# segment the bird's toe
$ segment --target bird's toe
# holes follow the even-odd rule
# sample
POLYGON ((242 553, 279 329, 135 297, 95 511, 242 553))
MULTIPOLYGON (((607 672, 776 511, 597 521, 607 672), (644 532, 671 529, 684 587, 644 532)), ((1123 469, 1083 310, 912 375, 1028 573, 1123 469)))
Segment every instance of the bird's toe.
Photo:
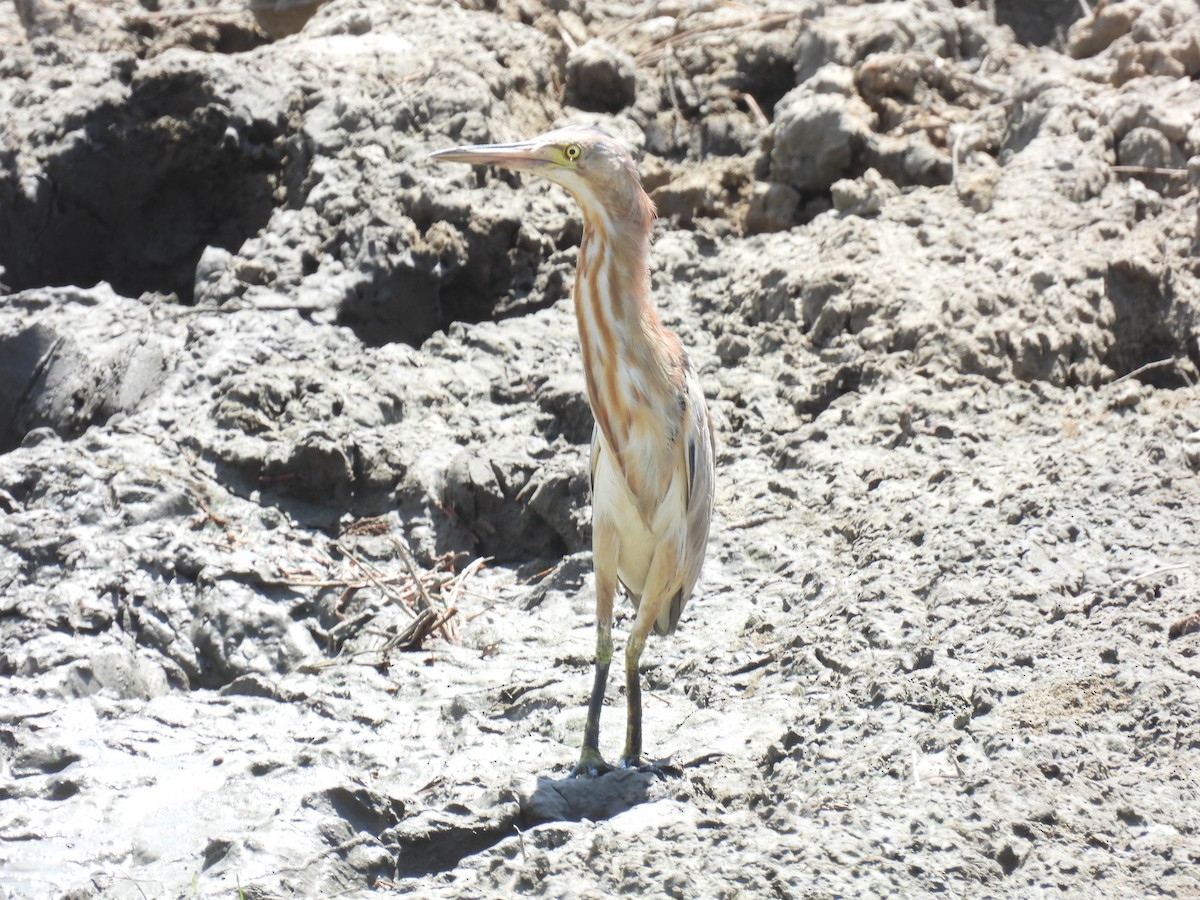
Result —
POLYGON ((667 770, 640 757, 636 757, 622 756, 619 764, 622 769, 632 769, 644 774, 651 774, 658 778, 666 780, 668 774, 667 770))
POLYGON ((612 771, 616 768, 605 761, 598 751, 585 748, 578 762, 571 772, 571 777, 597 777, 612 771))

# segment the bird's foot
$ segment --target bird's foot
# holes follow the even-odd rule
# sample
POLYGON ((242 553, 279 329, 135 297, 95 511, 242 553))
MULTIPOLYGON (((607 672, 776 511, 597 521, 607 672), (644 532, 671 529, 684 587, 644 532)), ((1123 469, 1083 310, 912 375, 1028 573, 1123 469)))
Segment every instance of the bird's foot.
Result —
POLYGON ((644 774, 651 774, 658 778, 666 780, 667 772, 662 768, 645 760, 639 756, 633 756, 625 755, 621 757, 619 765, 624 769, 632 769, 644 774))
POLYGON ((571 772, 571 777, 579 777, 583 776, 596 777, 613 771, 615 767, 605 761, 597 749, 585 747, 582 752, 578 763, 571 772))

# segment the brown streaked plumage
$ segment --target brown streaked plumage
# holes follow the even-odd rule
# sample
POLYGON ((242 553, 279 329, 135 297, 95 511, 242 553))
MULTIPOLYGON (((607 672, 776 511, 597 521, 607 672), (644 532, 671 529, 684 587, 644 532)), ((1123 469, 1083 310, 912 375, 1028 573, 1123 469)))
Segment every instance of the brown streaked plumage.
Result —
POLYGON ((618 583, 624 586, 637 610, 626 649, 627 735, 621 766, 643 766, 639 662, 649 630, 671 634, 697 583, 706 548, 715 486, 713 429, 699 381, 678 338, 662 324, 650 300, 647 252, 655 212, 627 148, 598 128, 574 127, 556 130, 522 143, 460 147, 431 154, 435 159, 535 172, 563 186, 572 194, 583 212, 584 230, 577 265, 574 299, 588 397, 595 418, 590 465, 593 502, 593 541, 596 582, 597 642, 595 674, 581 756, 573 774, 599 774, 611 769, 599 752, 599 721, 612 653, 613 602, 618 583))

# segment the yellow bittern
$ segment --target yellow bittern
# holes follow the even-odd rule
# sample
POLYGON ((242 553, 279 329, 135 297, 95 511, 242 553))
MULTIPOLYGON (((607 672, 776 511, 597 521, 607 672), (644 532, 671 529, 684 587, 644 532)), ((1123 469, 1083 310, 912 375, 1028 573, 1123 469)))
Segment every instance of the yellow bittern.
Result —
POLYGON ((431 154, 434 159, 533 172, 567 188, 582 210, 584 228, 578 256, 574 300, 588 397, 595 421, 590 460, 597 627, 595 674, 581 756, 572 774, 597 775, 611 770, 599 751, 599 724, 612 654, 613 602, 618 582, 630 596, 637 611, 626 649, 627 735, 621 766, 643 768, 639 661, 651 626, 659 635, 672 633, 697 582, 706 549, 714 492, 714 445, 712 424, 698 378, 677 336, 663 326, 650 300, 647 254, 655 212, 627 148, 598 127, 569 127, 520 143, 460 147, 431 154))

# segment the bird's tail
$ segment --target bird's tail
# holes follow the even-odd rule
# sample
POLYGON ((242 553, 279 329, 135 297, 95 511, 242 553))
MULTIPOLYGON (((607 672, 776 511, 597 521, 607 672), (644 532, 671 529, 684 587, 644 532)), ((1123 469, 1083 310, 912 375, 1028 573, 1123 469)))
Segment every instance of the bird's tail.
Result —
POLYGON ((664 636, 672 634, 676 628, 687 600, 681 588, 663 608, 655 622, 654 629, 656 634, 664 636))

